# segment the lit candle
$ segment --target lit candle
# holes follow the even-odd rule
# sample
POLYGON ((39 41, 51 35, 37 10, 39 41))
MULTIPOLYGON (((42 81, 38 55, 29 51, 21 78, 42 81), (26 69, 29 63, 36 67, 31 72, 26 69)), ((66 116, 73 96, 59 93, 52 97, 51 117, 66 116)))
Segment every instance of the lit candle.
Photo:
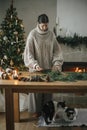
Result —
POLYGON ((18 79, 18 75, 17 70, 14 70, 13 73, 13 79, 18 79))

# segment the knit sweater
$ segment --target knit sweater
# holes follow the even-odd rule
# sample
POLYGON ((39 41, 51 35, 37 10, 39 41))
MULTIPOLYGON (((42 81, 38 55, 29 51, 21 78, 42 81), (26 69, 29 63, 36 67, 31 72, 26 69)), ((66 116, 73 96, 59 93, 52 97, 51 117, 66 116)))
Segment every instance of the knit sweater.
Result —
POLYGON ((38 26, 32 30, 29 34, 26 41, 26 44, 24 52, 24 60, 25 66, 27 66, 28 67, 30 72, 35 71, 35 66, 37 65, 44 69, 50 69, 53 67, 51 66, 58 65, 62 66, 63 62, 63 58, 61 48, 54 35, 50 30, 45 31, 41 31, 38 26))

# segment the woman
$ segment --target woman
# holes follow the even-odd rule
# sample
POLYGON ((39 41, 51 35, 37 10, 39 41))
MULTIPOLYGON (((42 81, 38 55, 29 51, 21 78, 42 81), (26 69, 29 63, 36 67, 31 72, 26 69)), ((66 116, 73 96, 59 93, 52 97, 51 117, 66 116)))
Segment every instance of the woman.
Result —
MULTIPOLYGON (((29 34, 27 38, 24 54, 24 61, 25 65, 29 68, 29 72, 39 71, 47 69, 51 69, 55 71, 61 71, 61 69, 63 62, 63 58, 61 48, 56 39, 53 33, 53 32, 50 31, 48 27, 49 21, 49 19, 47 15, 45 14, 40 14, 42 15, 38 16, 38 20, 36 28, 33 29, 29 34)), ((34 115, 37 115, 41 113, 42 105, 48 101, 52 99, 52 94, 42 94, 38 93, 38 94, 29 93, 29 111, 35 112, 36 114, 34 115)))

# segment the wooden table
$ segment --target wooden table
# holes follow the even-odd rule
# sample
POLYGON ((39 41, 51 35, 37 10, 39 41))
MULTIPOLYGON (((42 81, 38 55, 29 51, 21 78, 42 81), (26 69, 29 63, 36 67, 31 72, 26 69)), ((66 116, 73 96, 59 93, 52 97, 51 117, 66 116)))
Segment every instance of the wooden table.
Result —
POLYGON ((17 104, 15 107, 14 100, 14 93, 28 93, 26 92, 33 93, 31 92, 35 93, 39 92, 40 93, 44 92, 42 93, 87 93, 87 81, 83 81, 71 82, 59 82, 61 81, 53 82, 27 82, 15 80, 0 80, 0 88, 4 88, 5 89, 5 93, 6 109, 6 130, 14 130, 14 117, 15 113, 14 109, 14 107, 17 113, 16 114, 18 117, 16 118, 20 118, 19 111, 19 107, 17 104))

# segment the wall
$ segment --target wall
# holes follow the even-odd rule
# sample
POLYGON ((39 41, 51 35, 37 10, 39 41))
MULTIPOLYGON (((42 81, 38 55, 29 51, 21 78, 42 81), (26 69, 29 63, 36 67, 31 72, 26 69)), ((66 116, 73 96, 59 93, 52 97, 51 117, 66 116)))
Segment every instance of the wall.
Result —
MULTIPOLYGON (((26 34, 27 36, 31 29, 32 29, 36 26, 37 22, 37 18, 39 14, 44 13, 46 13, 49 17, 50 22, 49 25, 50 29, 53 30, 54 25, 55 27, 56 11, 57 6, 56 8, 56 6, 57 0, 13 0, 14 2, 14 6, 17 10, 18 14, 18 17, 23 20, 24 25, 26 34)), ((10 7, 11 1, 12 0, 0 0, 0 25, 2 21, 6 14, 6 10, 10 7)))
POLYGON ((87 36, 87 0, 57 0, 57 19, 56 21, 59 26, 59 27, 63 29, 63 31, 67 33, 68 36, 70 32, 71 34, 71 35, 76 32, 77 33, 80 35, 85 36, 87 36))
MULTIPOLYGON (((68 36, 70 32, 71 36, 74 32, 76 32, 81 35, 87 35, 87 25, 86 27, 87 19, 86 15, 87 11, 87 7, 86 9, 87 1, 85 0, 14 0, 14 6, 17 10, 18 14, 18 17, 23 20, 24 25, 26 34, 26 37, 32 28, 33 29, 36 26, 37 20, 38 15, 42 13, 47 13, 49 17, 50 21, 50 23, 49 25, 51 30, 53 30, 53 26, 54 28, 56 21, 57 23, 59 28, 63 28, 62 35, 65 35, 65 31, 68 36), (57 14, 57 18, 56 16, 57 14)), ((87 62, 87 48, 83 47, 78 47, 74 49, 71 48, 65 45, 61 45, 63 52, 64 56, 64 60, 67 61, 82 61, 87 62), (82 49, 79 49, 80 48, 82 49)), ((10 7, 11 1, 12 0, 0 0, 0 25, 3 20, 6 14, 6 10, 10 7)))
MULTIPOLYGON (((57 35, 66 36, 73 36, 75 32, 76 33, 80 36, 80 35, 83 36, 87 36, 87 0, 57 0, 57 16, 56 20, 57 28, 57 35)), ((75 48, 74 49, 66 45, 61 44, 63 45, 61 45, 63 51, 64 61, 69 62, 87 62, 87 47, 83 46, 85 45, 79 46, 75 48)))

